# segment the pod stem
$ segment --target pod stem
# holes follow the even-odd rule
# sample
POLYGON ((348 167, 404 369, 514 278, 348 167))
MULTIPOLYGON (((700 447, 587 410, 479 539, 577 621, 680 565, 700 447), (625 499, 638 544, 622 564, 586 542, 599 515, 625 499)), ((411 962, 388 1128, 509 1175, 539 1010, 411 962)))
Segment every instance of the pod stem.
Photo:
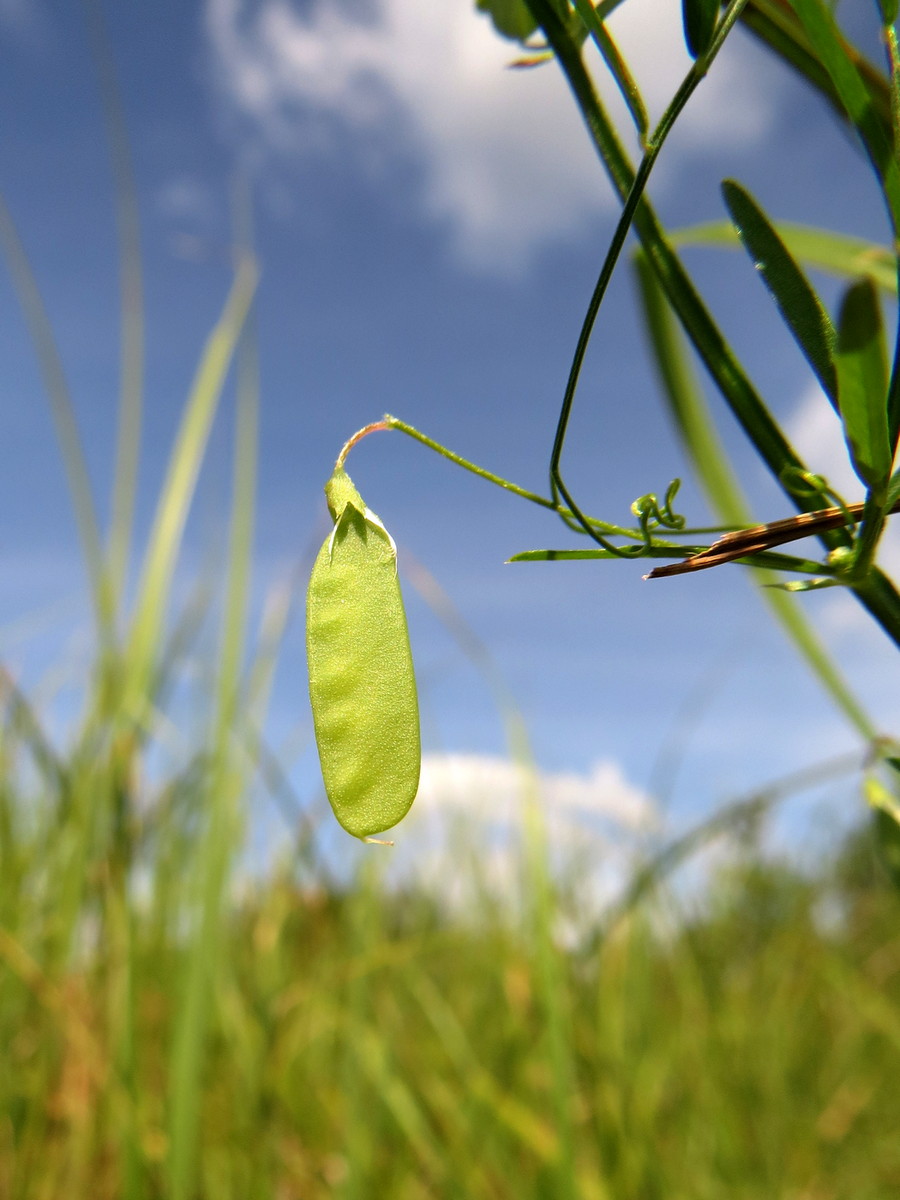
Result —
MULTIPOLYGON (((394 416, 386 413, 382 423, 387 427, 406 434, 461 468, 511 493, 554 512, 561 517, 574 532, 581 533, 583 528, 576 523, 572 512, 553 499, 524 488, 466 459, 394 416)), ((596 531, 629 538, 633 541, 643 541, 643 536, 639 530, 607 522, 589 516, 585 518, 596 531)))
POLYGON ((343 446, 339 454, 335 464, 336 469, 343 467, 346 458, 350 450, 363 438, 371 433, 378 431, 386 431, 392 427, 387 418, 380 421, 369 424, 356 432, 343 446))

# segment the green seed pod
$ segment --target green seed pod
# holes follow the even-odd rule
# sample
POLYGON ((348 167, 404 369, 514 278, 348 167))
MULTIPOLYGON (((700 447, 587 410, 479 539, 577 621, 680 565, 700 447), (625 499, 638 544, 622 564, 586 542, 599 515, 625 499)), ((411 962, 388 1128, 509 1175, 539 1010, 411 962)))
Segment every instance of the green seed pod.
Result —
POLYGON ((417 693, 406 621, 397 572, 396 546, 379 518, 366 507, 348 475, 339 465, 324 489, 335 526, 315 560, 307 593, 307 653, 310 695, 317 745, 327 795, 339 823, 353 836, 364 838, 395 826, 409 810, 418 788, 421 755, 417 693))

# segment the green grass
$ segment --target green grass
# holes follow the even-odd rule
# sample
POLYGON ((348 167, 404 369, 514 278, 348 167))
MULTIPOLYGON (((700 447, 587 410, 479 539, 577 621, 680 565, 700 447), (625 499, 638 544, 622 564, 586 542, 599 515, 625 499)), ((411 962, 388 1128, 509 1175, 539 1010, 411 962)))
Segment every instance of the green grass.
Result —
MULTIPOLYGON (((36 846, 21 804, 3 806, 0 1032, 6 1060, 0 1083, 0 1194, 8 1198, 157 1196, 252 1197, 545 1197, 805 1197, 880 1200, 900 1187, 900 1156, 895 1117, 900 1062, 900 945, 897 896, 874 867, 863 839, 811 877, 748 855, 716 876, 705 902, 683 909, 673 893, 651 895, 588 950, 555 949, 550 996, 543 950, 530 920, 518 921, 488 905, 453 917, 424 892, 389 893, 378 880, 378 850, 345 888, 316 883, 315 861, 287 862, 239 890, 219 916, 215 953, 205 953, 203 1031, 189 1056, 183 1044, 198 946, 192 877, 206 852, 198 819, 204 792, 185 788, 154 832, 155 847, 140 856, 151 881, 143 900, 122 891, 115 856, 88 856, 77 914, 67 912, 60 870, 78 835, 64 819, 36 846), (563 1010, 570 1090, 560 1096, 552 1004, 563 1010), (179 1122, 191 1124, 189 1166, 179 1161, 179 1122), (190 1107, 178 1091, 197 1078, 190 1107)), ((547 892, 543 919, 551 927, 563 907, 547 892)))

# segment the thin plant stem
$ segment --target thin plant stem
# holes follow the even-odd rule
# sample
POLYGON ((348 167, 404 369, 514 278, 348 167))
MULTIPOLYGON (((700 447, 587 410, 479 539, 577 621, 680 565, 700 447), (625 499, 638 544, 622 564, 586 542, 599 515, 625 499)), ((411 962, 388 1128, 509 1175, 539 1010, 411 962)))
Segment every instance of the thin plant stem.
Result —
MULTIPOLYGON (((466 459, 394 416, 386 414, 382 422, 366 427, 366 431, 384 428, 390 428, 403 433, 431 449, 456 465, 495 485, 520 497, 570 519, 574 515, 552 499, 524 488, 466 459)), ((641 536, 635 529, 620 526, 587 516, 587 522, 607 533, 637 539, 641 536)), ((355 444, 358 434, 347 445, 355 444)))

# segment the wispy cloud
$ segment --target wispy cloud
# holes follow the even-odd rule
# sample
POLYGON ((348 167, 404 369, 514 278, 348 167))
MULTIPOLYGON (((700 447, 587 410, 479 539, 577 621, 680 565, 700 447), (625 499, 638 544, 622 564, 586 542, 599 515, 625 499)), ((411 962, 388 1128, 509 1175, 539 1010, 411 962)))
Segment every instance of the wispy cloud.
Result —
POLYGON ((17 37, 20 42, 34 46, 45 41, 49 33, 50 23, 48 14, 42 0, 0 0, 0 29, 17 37))
MULTIPOLYGON (((448 224, 457 254, 469 265, 490 271, 524 265, 541 246, 579 233, 614 203, 560 72, 552 64, 531 72, 506 70, 516 48, 498 37, 470 0, 439 4, 410 0, 379 0, 360 18, 358 6, 318 2, 302 12, 285 0, 206 0, 206 26, 220 91, 231 111, 250 123, 257 151, 287 159, 352 147, 359 169, 377 172, 402 159, 423 169, 419 205, 426 216, 448 224)), ((731 146, 763 137, 772 117, 773 82, 747 61, 746 44, 727 49, 681 120, 682 146, 704 153, 726 142, 731 146)), ((678 5, 634 0, 618 9, 611 24, 657 116, 671 96, 686 68, 678 5)), ((620 111, 600 70, 602 92, 620 111)))
POLYGON ((222 245, 222 224, 213 192, 209 185, 193 175, 181 174, 169 179, 158 189, 155 198, 155 208, 165 227, 167 244, 175 257, 197 261, 228 252, 228 248, 222 245))

